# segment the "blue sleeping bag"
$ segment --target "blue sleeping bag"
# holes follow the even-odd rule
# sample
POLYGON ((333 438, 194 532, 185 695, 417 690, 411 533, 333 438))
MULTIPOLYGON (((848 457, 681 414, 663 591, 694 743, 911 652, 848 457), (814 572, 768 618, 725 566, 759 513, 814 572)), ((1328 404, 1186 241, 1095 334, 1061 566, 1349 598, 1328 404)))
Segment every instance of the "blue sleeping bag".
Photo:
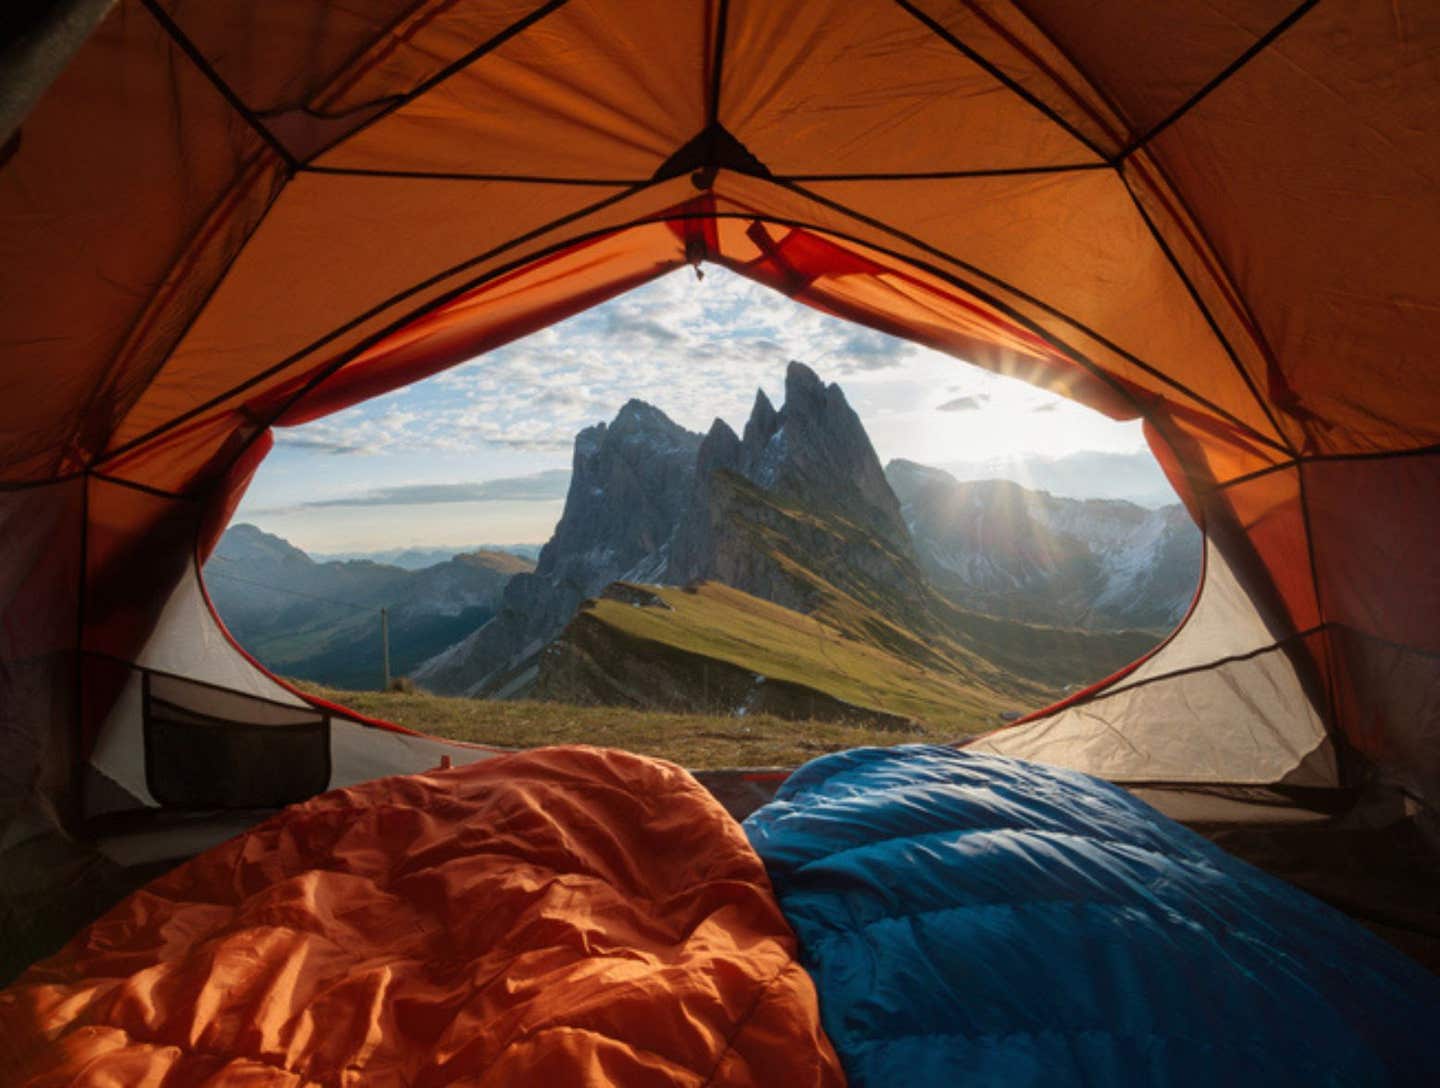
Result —
POLYGON ((800 768, 744 826, 767 868, 820 993, 823 1023, 854 1085, 1440 1085, 1440 980, 1331 908, 1243 863, 1114 786, 1078 773, 932 746, 855 750, 825 757, 800 768))

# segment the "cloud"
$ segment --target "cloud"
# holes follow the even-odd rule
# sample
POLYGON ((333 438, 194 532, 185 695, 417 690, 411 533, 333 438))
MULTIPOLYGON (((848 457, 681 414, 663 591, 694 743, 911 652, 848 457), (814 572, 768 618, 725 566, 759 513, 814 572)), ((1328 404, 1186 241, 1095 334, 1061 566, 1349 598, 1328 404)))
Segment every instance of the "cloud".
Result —
POLYGON ((1061 405, 1059 402, 1048 402, 1031 407, 1028 411, 1032 414, 1047 413, 1057 411, 1061 405))
POLYGON ((327 438, 321 435, 307 434, 289 434, 281 433, 275 440, 276 446, 301 449, 309 451, 339 455, 357 454, 366 452, 365 448, 360 444, 327 438))
POLYGON ((938 405, 935 410, 945 412, 964 412, 980 410, 986 406, 991 399, 989 394, 973 394, 955 398, 938 405))
POLYGON ((638 337, 649 341, 652 345, 665 346, 681 343, 684 338, 678 331, 668 328, 656 319, 617 309, 608 312, 605 316, 604 331, 611 336, 631 338, 638 337))
POLYGON ((914 351, 914 346, 908 342, 866 328, 856 328, 847 331, 840 343, 828 352, 840 374, 846 374, 887 369, 902 366, 914 351))
POLYGON ((904 408, 947 400, 946 412, 978 409, 989 390, 990 375, 965 373, 963 383, 954 363, 912 343, 822 314, 743 277, 718 268, 701 283, 687 272, 662 277, 629 293, 469 361, 411 389, 403 403, 381 399, 305 426, 306 442, 292 453, 329 451, 404 456, 433 452, 449 457, 542 456, 558 466, 581 429, 612 417, 633 396, 655 405, 682 427, 702 434, 717 416, 740 429, 760 386, 778 402, 786 361, 799 358, 829 382, 839 382, 859 411, 870 414, 898 410, 903 373, 918 361, 945 368, 936 380, 915 383, 904 408))
POLYGON ((393 401, 366 403, 305 427, 309 449, 354 447, 354 452, 406 455, 434 451, 453 456, 492 454, 499 450, 553 455, 568 453, 578 430, 611 417, 628 398, 638 397, 657 406, 683 427, 702 433, 716 416, 743 425, 758 386, 777 393, 788 358, 808 361, 828 382, 900 366, 918 348, 871 330, 842 323, 733 273, 718 269, 700 284, 689 274, 667 275, 626 295, 460 365, 411 390, 400 413, 393 401))
MULTIPOLYGON (((570 470, 557 469, 519 477, 500 478, 472 483, 422 484, 398 485, 372 489, 359 495, 309 501, 287 509, 314 509, 344 507, 403 506, 445 503, 508 501, 546 501, 564 498, 568 490, 570 470)), ((255 511, 261 514, 274 511, 255 511)))

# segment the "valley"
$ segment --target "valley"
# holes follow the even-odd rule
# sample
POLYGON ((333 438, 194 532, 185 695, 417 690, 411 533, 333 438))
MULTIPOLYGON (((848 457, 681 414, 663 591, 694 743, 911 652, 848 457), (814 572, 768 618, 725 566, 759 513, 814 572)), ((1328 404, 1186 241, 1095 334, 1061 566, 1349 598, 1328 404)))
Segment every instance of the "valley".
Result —
POLYGON ((287 542, 245 523, 229 528, 205 567, 207 588, 217 611, 234 637, 271 670, 287 676, 355 688, 379 686, 383 669, 379 619, 380 608, 388 610, 394 675, 404 675, 490 619, 505 585, 516 574, 533 569, 530 560, 507 552, 480 551, 458 555, 417 570, 364 560, 318 562, 287 542))
POLYGON ((977 732, 1035 709, 1132 661, 1163 637, 1185 611, 1199 570, 1200 535, 1180 506, 1149 510, 1124 501, 1062 498, 1002 480, 960 481, 941 469, 901 460, 882 465, 842 390, 799 363, 789 364, 780 408, 759 391, 741 434, 717 419, 705 435, 685 430, 652 405, 633 399, 609 422, 585 428, 575 438, 568 495, 556 531, 534 557, 488 549, 459 554, 416 547, 380 557, 320 562, 252 525, 232 526, 206 569, 217 608, 235 634, 268 668, 291 676, 347 689, 379 686, 378 609, 390 611, 392 670, 433 695, 789 721, 823 720, 887 735, 958 735, 977 732))

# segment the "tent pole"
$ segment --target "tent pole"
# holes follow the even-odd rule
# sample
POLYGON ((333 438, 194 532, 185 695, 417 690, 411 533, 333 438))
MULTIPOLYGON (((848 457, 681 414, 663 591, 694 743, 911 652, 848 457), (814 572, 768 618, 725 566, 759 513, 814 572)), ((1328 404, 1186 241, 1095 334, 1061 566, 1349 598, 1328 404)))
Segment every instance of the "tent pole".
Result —
POLYGON ((382 607, 380 611, 383 665, 383 684, 382 691, 389 691, 391 684, 391 676, 388 625, 388 610, 382 607))

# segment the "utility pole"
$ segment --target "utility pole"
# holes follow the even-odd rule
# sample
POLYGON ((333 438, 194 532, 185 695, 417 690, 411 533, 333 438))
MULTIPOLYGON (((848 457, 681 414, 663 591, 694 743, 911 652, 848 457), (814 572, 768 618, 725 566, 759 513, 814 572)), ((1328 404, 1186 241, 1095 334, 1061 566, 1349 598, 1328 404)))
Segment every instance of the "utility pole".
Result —
POLYGON ((388 621, 388 610, 382 607, 380 611, 383 659, 383 670, 384 680, 382 691, 389 692, 391 684, 390 655, 389 650, 388 621))

